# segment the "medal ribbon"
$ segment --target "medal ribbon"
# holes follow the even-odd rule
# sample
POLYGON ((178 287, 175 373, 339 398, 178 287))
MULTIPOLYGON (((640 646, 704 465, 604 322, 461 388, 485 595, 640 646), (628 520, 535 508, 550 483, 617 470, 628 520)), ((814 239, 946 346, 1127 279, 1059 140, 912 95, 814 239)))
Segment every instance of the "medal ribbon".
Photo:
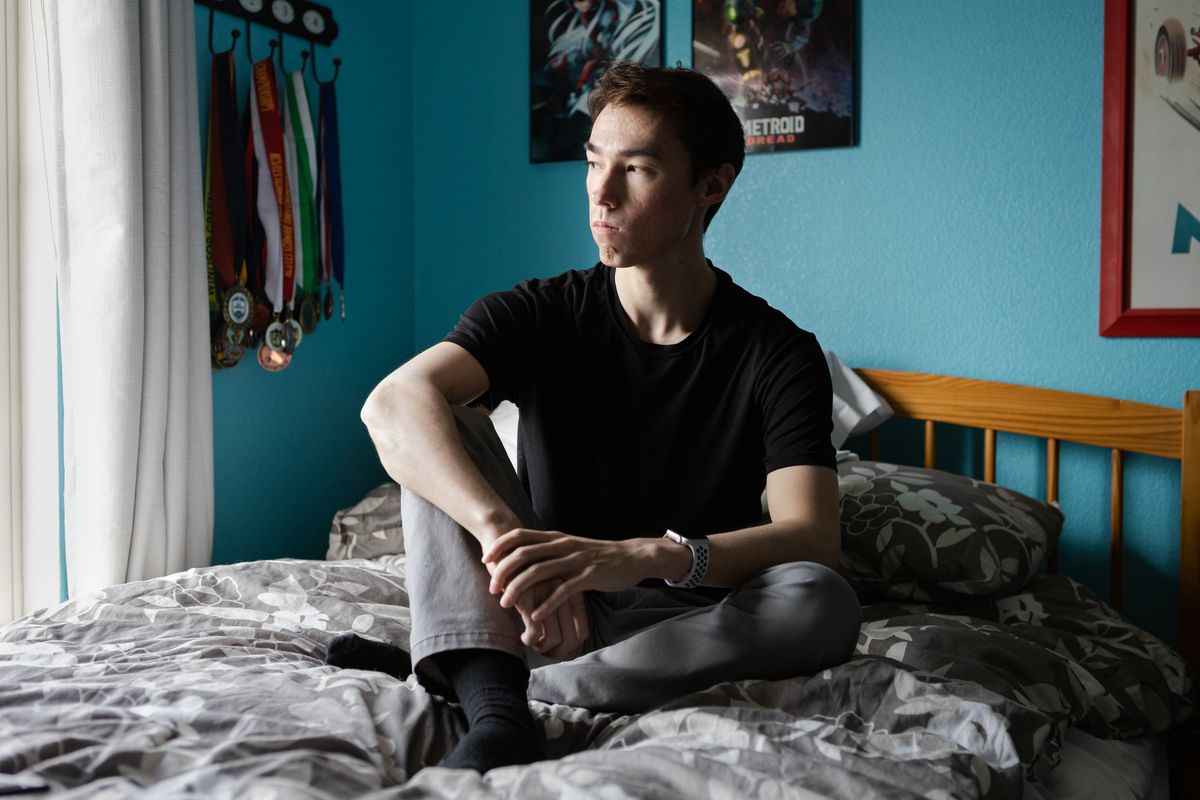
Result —
POLYGON ((344 295, 345 282, 344 271, 344 241, 336 99, 334 84, 330 81, 320 83, 318 137, 319 179, 319 202, 321 210, 321 248, 326 269, 331 271, 344 295))
POLYGON ((288 183, 278 94, 272 61, 269 57, 253 64, 251 112, 255 156, 258 162, 258 182, 257 205, 266 240, 266 292, 277 314, 291 305, 294 288, 295 259, 291 199, 288 183))
POLYGON ((218 88, 223 80, 222 65, 228 66, 225 53, 212 58, 209 115, 207 134, 204 197, 206 260, 207 266, 209 307, 211 311, 219 311, 222 293, 235 280, 228 208, 225 202, 226 190, 221 158, 222 145, 220 133, 222 111, 218 96, 218 88))
POLYGON ((312 168, 315 162, 315 145, 312 139, 311 112, 308 105, 302 72, 296 71, 285 77, 285 146, 287 153, 293 208, 296 212, 295 239, 296 261, 296 284, 308 294, 316 291, 319 255, 317 251, 313 172, 312 168))
POLYGON ((217 87, 216 104, 220 114, 219 121, 220 148, 216 161, 224 180, 224 201, 226 205, 228 222, 231 233, 233 281, 244 285, 248 282, 247 255, 247 202, 244 164, 239 155, 241 148, 236 98, 236 75, 232 49, 219 56, 219 80, 214 81, 217 87))

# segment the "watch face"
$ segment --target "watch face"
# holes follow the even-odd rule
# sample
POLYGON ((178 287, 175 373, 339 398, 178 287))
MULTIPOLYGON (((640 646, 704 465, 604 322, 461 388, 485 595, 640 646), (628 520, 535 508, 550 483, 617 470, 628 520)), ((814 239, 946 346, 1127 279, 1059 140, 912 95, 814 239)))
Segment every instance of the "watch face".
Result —
POLYGON ((273 0, 271 7, 272 13, 278 21, 284 24, 289 24, 295 19, 295 10, 291 3, 287 0, 273 0))
POLYGON ((321 13, 315 10, 309 10, 304 12, 302 19, 303 24, 310 33, 314 35, 320 35, 325 29, 325 20, 321 13))

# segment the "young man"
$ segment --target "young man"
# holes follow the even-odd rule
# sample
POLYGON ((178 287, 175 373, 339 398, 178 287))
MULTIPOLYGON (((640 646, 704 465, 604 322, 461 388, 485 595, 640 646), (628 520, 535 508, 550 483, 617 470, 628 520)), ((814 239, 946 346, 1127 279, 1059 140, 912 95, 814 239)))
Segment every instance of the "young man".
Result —
MULTIPOLYGON (((853 591, 833 569, 840 552, 830 376, 816 338, 737 285, 704 257, 703 232, 726 197, 745 158, 741 123, 720 90, 700 73, 616 63, 591 94, 593 128, 586 149, 590 222, 601 263, 483 297, 469 308, 451 334, 392 373, 370 394, 362 413, 386 470, 404 489, 402 505, 412 619, 411 662, 422 685, 463 704, 471 728, 441 765, 485 770, 545 757, 527 699, 635 713, 725 680, 809 675, 850 657, 862 618, 853 591), (520 408, 519 473, 514 472, 487 417, 462 405, 513 400, 520 408), (765 483, 772 522, 759 525, 765 483)), ((408 656, 397 648, 346 635, 330 644, 329 662, 408 674, 408 656)))

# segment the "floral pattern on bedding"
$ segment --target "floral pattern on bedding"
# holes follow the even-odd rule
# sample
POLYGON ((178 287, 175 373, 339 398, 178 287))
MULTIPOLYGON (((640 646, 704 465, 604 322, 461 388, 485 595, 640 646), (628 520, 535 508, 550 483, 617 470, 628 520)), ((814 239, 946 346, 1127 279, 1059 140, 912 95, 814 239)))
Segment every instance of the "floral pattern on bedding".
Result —
POLYGON ((434 767, 466 731, 461 710, 417 685, 378 673, 334 669, 321 663, 326 642, 347 630, 407 645, 409 624, 402 555, 338 562, 275 560, 193 570, 159 579, 116 586, 31 615, 0 630, 0 775, 41 783, 65 797, 149 794, 158 797, 543 797, 586 794, 620 797, 802 797, 805 791, 836 798, 912 798, 1021 797, 1022 779, 1053 767, 1065 721, 1127 734, 1182 723, 1193 709, 1191 676, 1171 670, 1174 654, 1065 584, 1037 584, 988 613, 951 619, 898 603, 870 607, 857 658, 814 677, 722 683, 640 715, 601 714, 570 706, 530 703, 546 733, 551 761, 478 773, 434 767), (1049 655, 987 670, 980 665, 1001 634, 1049 652, 1069 666, 1048 667, 1049 655), (1065 692, 1038 688, 1070 673, 1086 692, 1065 692), (1118 651, 1136 665, 1124 671, 1102 669, 1118 651), (1072 603, 1085 603, 1094 617, 1071 621, 1072 603), (1143 664, 1146 653, 1163 664, 1143 664))

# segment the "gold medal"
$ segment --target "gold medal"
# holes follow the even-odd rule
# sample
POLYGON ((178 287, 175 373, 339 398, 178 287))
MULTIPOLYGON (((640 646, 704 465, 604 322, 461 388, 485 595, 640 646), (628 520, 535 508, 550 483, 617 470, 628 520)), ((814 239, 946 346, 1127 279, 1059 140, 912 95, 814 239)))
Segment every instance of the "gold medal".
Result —
POLYGON ((258 347, 257 352, 258 362, 263 369, 269 372, 278 372, 284 369, 290 364, 292 357, 291 355, 280 350, 272 350, 265 342, 258 347))
POLYGON ((316 294, 308 294, 303 299, 300 306, 299 315, 299 323, 303 333, 308 334, 313 332, 317 327, 321 312, 319 296, 316 294))
POLYGON ((240 284, 236 284, 225 291, 222 304, 222 314, 227 325, 238 328, 243 328, 249 324, 254 310, 254 299, 248 290, 240 284))

